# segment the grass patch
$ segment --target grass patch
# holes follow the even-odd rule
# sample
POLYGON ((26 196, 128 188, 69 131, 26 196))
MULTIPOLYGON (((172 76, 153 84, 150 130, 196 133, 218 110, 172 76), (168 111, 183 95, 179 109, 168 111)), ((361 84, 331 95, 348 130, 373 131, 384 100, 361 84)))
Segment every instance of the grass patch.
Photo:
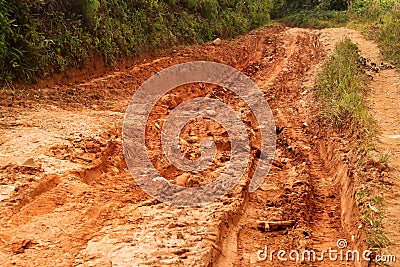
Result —
MULTIPOLYGON (((399 69, 400 67, 400 1, 396 0, 352 0, 348 12, 351 27, 361 30, 367 37, 377 42, 384 58, 399 69)), ((383 231, 382 222, 385 216, 385 208, 379 193, 386 189, 390 190, 384 182, 378 179, 369 177, 369 182, 364 180, 362 186, 362 190, 366 191, 365 197, 356 196, 361 207, 361 217, 368 230, 367 244, 374 248, 385 248, 392 244, 383 231), (378 210, 371 208, 371 204, 378 210)), ((380 155, 376 162, 387 165, 390 161, 391 151, 380 155)))
POLYGON ((315 28, 319 29, 323 28, 342 27, 346 25, 348 21, 346 11, 324 10, 313 9, 311 10, 301 10, 296 13, 290 14, 280 19, 284 23, 292 27, 315 28))
POLYGON ((374 127, 374 123, 372 117, 369 112, 364 97, 368 90, 365 77, 358 64, 359 58, 359 52, 358 48, 349 38, 345 38, 336 45, 335 52, 323 65, 323 70, 319 73, 315 87, 318 100, 323 104, 321 115, 333 124, 338 127, 346 125, 355 129, 363 135, 371 133, 374 127))
POLYGON ((392 153, 390 150, 389 152, 385 153, 380 156, 379 161, 381 163, 388 163, 390 162, 390 158, 392 153))

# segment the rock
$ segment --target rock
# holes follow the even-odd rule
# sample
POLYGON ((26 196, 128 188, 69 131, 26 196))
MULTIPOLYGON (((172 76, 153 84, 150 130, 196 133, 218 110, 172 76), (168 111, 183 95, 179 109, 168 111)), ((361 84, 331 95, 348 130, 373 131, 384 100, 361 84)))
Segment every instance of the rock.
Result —
POLYGON ((295 223, 294 219, 289 221, 279 221, 269 222, 261 221, 257 223, 257 227, 260 231, 265 232, 272 231, 276 231, 283 230, 289 227, 293 227, 295 223))
POLYGON ((199 142, 199 138, 196 136, 191 136, 190 141, 190 143, 198 143, 199 142))
POLYGON ((164 178, 165 177, 157 176, 159 177, 155 177, 155 178, 151 180, 154 182, 167 182, 169 181, 164 178))
POLYGON ((216 115, 216 111, 214 110, 208 110, 207 109, 206 114, 211 117, 215 117, 216 115))
POLYGON ((33 158, 30 158, 26 160, 22 165, 28 167, 36 167, 36 164, 33 158))
POLYGON ((184 186, 182 187, 186 186, 186 184, 189 178, 189 174, 187 173, 185 173, 179 176, 175 179, 176 183, 176 185, 180 186, 184 186))
POLYGON ((90 141, 86 142, 86 148, 89 149, 93 149, 94 147, 94 142, 93 141, 90 141))
POLYGON ((90 163, 95 159, 93 157, 95 156, 92 154, 84 154, 82 155, 76 156, 76 158, 84 161, 90 163))
POLYGON ((213 43, 214 45, 218 46, 222 44, 222 40, 219 38, 218 38, 214 40, 213 43))
POLYGON ((184 239, 184 235, 180 232, 178 232, 177 235, 177 239, 182 239, 183 240, 184 239))
POLYGON ((182 261, 179 259, 173 258, 171 259, 166 259, 160 260, 160 264, 167 265, 176 265, 182 261))
POLYGON ((180 248, 172 252, 175 253, 173 254, 180 256, 190 251, 189 249, 185 248, 180 248))
POLYGON ((16 188, 15 186, 9 185, 0 185, 0 201, 8 199, 11 197, 16 188))
POLYGON ((32 240, 24 240, 21 242, 16 242, 12 244, 12 252, 15 254, 19 254, 24 253, 25 249, 29 249, 33 244, 32 240))

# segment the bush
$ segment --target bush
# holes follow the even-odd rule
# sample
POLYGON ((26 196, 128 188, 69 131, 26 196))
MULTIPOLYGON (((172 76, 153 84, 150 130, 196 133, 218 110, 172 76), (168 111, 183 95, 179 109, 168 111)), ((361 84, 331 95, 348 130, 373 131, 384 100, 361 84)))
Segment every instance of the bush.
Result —
POLYGON ((337 11, 315 10, 302 10, 295 13, 284 17, 280 20, 289 26, 296 27, 319 28, 340 27, 344 27, 347 23, 347 16, 346 12, 342 11, 337 11))
POLYGON ((347 11, 349 4, 349 0, 307 0, 303 1, 289 0, 274 0, 273 6, 274 6, 272 13, 274 18, 280 18, 284 17, 288 15, 293 15, 301 11, 311 10, 328 11, 347 11))
POLYGON ((265 24, 269 22, 269 11, 273 8, 270 0, 251 0, 247 1, 231 0, 92 0, 16 0, 12 1, 0 0, 0 82, 13 81, 20 81, 31 82, 38 78, 45 77, 55 72, 63 71, 67 68, 77 68, 83 66, 88 58, 96 54, 102 56, 109 66, 123 57, 136 56, 144 52, 152 51, 177 44, 203 43, 217 37, 228 38, 233 37, 265 24))

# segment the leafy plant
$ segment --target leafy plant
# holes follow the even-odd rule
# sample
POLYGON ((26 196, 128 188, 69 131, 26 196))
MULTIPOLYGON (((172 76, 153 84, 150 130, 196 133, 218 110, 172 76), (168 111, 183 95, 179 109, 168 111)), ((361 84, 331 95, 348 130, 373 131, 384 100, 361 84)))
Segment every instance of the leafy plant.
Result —
POLYGON ((228 38, 233 37, 265 24, 269 22, 269 12, 272 7, 272 0, 251 0, 247 1, 233 0, 229 1, 205 0, 68 0, 33 0, 29 1, 19 0, 12 1, 0 0, 0 83, 15 81, 31 82, 56 72, 63 71, 69 68, 78 68, 84 65, 88 58, 97 54, 104 58, 107 64, 112 65, 120 59, 129 56, 136 56, 144 52, 148 52, 180 44, 202 43, 217 37, 228 38))

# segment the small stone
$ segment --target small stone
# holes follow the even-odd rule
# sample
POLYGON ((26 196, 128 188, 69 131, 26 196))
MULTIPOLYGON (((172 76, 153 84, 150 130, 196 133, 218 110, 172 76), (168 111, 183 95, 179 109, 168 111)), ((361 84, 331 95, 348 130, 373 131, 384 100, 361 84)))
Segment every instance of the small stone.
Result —
POLYGON ((16 188, 15 186, 9 185, 0 185, 0 201, 8 199, 11 197, 16 188))
POLYGON ((185 248, 180 248, 175 251, 173 253, 179 256, 180 256, 190 251, 189 249, 185 248))
POLYGON ((33 158, 30 158, 28 159, 22 164, 23 166, 32 167, 36 166, 35 162, 33 158))
POLYGON ((208 110, 207 109, 206 114, 211 117, 215 117, 216 115, 216 111, 214 110, 208 110))
POLYGON ((199 142, 199 138, 197 136, 193 136, 190 138, 190 142, 193 143, 198 143, 199 142))
POLYGON ((174 265, 181 262, 181 261, 182 260, 178 259, 172 258, 174 259, 164 259, 160 261, 160 264, 170 265, 174 265))
POLYGON ((86 148, 89 149, 93 149, 94 147, 94 142, 92 141, 88 141, 90 142, 86 142, 86 148))
POLYGON ((177 235, 177 239, 184 239, 184 237, 182 233, 180 232, 178 232, 177 235))
POLYGON ((189 174, 187 173, 185 173, 181 175, 176 178, 176 180, 175 180, 177 185, 180 186, 184 186, 182 187, 186 186, 186 184, 189 178, 189 174))
POLYGON ((185 139, 180 139, 180 145, 181 143, 182 147, 186 147, 190 145, 189 144, 185 139))
POLYGON ((222 44, 222 40, 219 38, 218 38, 214 40, 213 43, 214 45, 218 46, 222 44))
POLYGON ((153 182, 161 182, 164 183, 169 181, 167 180, 163 177, 159 176, 152 179, 153 182))

